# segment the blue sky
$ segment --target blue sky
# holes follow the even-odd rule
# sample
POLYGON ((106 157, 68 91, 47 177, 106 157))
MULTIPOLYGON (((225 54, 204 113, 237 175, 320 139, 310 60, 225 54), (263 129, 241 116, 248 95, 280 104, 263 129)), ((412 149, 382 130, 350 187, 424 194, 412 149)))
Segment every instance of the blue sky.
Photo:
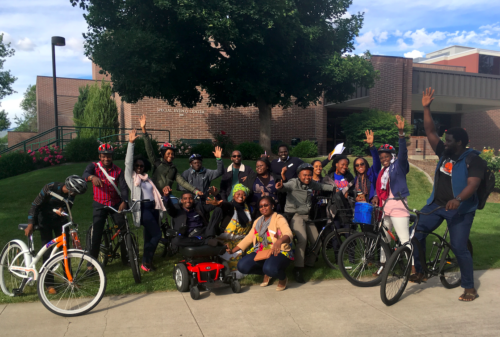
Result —
MULTIPOLYGON (((371 54, 413 57, 417 57, 450 45, 462 45, 500 51, 500 1, 472 0, 416 0, 410 1, 398 0, 353 0, 349 13, 365 12, 364 26, 356 42, 356 54, 370 49, 371 54)), ((91 78, 91 62, 83 55, 83 40, 82 33, 86 31, 86 23, 81 9, 72 7, 69 0, 0 0, 0 32, 4 34, 4 41, 11 42, 16 54, 5 63, 5 69, 10 69, 18 79, 13 86, 17 93, 3 99, 1 109, 5 109, 11 118, 21 113, 19 106, 23 93, 30 84, 35 84, 37 75, 52 76, 50 37, 56 35, 66 37, 66 47, 57 47, 57 75, 61 77, 91 78)))

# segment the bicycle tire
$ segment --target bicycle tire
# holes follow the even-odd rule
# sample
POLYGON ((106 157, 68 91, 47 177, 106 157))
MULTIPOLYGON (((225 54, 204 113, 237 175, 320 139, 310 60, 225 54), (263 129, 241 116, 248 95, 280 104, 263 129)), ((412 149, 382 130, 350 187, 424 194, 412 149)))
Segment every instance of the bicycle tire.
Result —
MULTIPOLYGON (((461 285, 461 279, 460 268, 453 252, 452 251, 450 246, 447 246, 444 250, 441 256, 440 265, 440 280, 444 287, 448 289, 453 289, 461 285), (445 275, 446 272, 449 275, 445 275)), ((468 240, 467 247, 470 252, 472 257, 473 252, 471 240, 468 240)))
MULTIPOLYGON (((23 253, 18 259, 20 260, 14 263, 13 259, 20 253, 22 252, 22 246, 15 242, 9 242, 4 248, 0 256, 0 286, 4 294, 12 297, 18 295, 13 289, 18 289, 21 285, 23 278, 16 276, 8 270, 11 265, 26 267, 26 263, 23 253)), ((24 272, 16 271, 21 274, 24 274, 24 272)))
MULTIPOLYGON (((322 243, 322 255, 325 262, 329 268, 336 269, 335 265, 337 261, 338 250, 335 250, 332 244, 332 240, 336 238, 335 231, 330 232, 325 238, 322 243)), ((355 231, 351 229, 347 229, 343 228, 344 229, 336 229, 340 237, 341 241, 339 244, 339 249, 342 244, 346 239, 346 235, 355 233, 355 231)))
POLYGON ((98 257, 98 261, 105 267, 108 264, 109 260, 109 255, 112 250, 110 244, 109 232, 105 231, 102 236, 99 253, 98 257))
POLYGON ((383 273, 379 271, 382 266, 380 259, 381 257, 381 250, 383 250, 387 261, 390 255, 390 247, 384 242, 382 238, 373 233, 366 232, 364 233, 358 233, 354 234, 345 240, 339 250, 338 257, 338 266, 343 276, 352 284, 359 287, 370 287, 378 285, 381 281, 383 273), (378 237, 379 243, 375 246, 378 237), (373 275, 378 272, 378 276, 373 275))
POLYGON ((130 266, 132 270, 133 277, 135 281, 137 284, 141 283, 141 275, 140 271, 138 251, 136 249, 136 240, 133 235, 132 233, 127 233, 125 236, 125 241, 127 249, 130 266))
POLYGON ((411 250, 407 245, 398 248, 390 257, 385 266, 382 276, 380 291, 381 299, 388 307, 398 302, 404 291, 407 285, 411 271, 411 261, 412 257, 411 250), (397 290, 394 292, 391 290, 397 290))
POLYGON ((43 305, 50 311, 55 314, 66 317, 78 316, 88 312, 98 305, 104 295, 107 284, 107 277, 101 264, 94 258, 82 252, 76 251, 70 251, 67 255, 73 278, 73 283, 66 279, 64 269, 60 268, 64 265, 65 258, 63 254, 58 254, 47 261, 43 270, 41 271, 37 286, 38 296, 43 305), (52 283, 57 290, 57 294, 49 294, 45 287, 45 283, 50 282, 49 275, 53 278, 52 283), (64 305, 62 298, 64 295, 69 296, 69 303, 75 309, 68 309, 68 304, 64 305), (85 305, 75 307, 75 303, 79 300, 86 301, 85 305), (56 278, 60 279, 61 285, 57 286, 56 278), (87 277, 89 283, 84 283, 87 277), (63 272, 54 272, 61 269, 63 272), (62 291, 64 286, 66 286, 66 290, 62 291), (94 268, 89 270, 89 265, 94 268), (76 259, 72 263, 71 259, 76 259), (77 265, 80 269, 78 271, 77 265))

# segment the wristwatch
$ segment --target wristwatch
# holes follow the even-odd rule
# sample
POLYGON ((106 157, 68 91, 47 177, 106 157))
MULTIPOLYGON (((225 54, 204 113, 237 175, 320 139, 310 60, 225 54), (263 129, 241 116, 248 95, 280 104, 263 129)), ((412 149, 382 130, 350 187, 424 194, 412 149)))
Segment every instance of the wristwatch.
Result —
POLYGON ((461 198, 457 196, 455 199, 459 201, 461 204, 462 200, 461 198))

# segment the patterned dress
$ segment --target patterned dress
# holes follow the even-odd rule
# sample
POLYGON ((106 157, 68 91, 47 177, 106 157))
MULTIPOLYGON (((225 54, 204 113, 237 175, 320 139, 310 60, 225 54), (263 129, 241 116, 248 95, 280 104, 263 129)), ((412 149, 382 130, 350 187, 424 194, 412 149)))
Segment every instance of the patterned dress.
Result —
MULTIPOLYGON (((248 233, 252 227, 251 222, 248 223, 247 226, 242 226, 239 221, 235 210, 233 217, 228 224, 226 228, 223 233, 219 236, 223 243, 228 245, 230 249, 233 249, 248 233)), ((230 258, 228 261, 229 266, 231 271, 237 271, 237 264, 241 257, 241 253, 230 258)), ((245 203, 245 212, 249 218, 251 218, 249 208, 245 203)))
MULTIPOLYGON (((264 250, 272 249, 272 238, 270 235, 269 231, 266 231, 267 240, 268 244, 265 248, 262 243, 263 242, 263 238, 259 235, 258 231, 254 229, 255 231, 255 236, 258 246, 257 250, 255 246, 251 248, 247 251, 247 254, 264 250)), ((293 249, 289 251, 285 251, 281 250, 281 254, 293 261, 294 259, 293 249)), ((290 244, 292 248, 293 240, 290 244)))

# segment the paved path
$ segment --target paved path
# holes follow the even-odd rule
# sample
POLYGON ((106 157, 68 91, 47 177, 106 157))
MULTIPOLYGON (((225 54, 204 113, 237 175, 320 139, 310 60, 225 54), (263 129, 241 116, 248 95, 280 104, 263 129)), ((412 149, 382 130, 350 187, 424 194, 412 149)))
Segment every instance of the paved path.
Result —
POLYGON ((304 285, 290 284, 290 288, 283 292, 275 292, 276 283, 266 288, 255 286, 243 288, 242 294, 233 294, 230 289, 220 289, 213 293, 202 293, 201 300, 193 301, 188 293, 171 292, 105 297, 96 309, 84 316, 73 318, 63 318, 50 313, 39 303, 32 303, 0 305, 0 336, 135 336, 246 336, 412 336, 416 335, 435 336, 454 336, 458 335, 479 336, 498 336, 500 332, 500 270, 475 272, 480 297, 472 303, 462 303, 457 300, 462 288, 450 290, 443 288, 436 277, 424 285, 409 285, 400 302, 388 308, 380 300, 379 287, 367 288, 357 288, 342 280, 336 281, 310 282, 304 285))

